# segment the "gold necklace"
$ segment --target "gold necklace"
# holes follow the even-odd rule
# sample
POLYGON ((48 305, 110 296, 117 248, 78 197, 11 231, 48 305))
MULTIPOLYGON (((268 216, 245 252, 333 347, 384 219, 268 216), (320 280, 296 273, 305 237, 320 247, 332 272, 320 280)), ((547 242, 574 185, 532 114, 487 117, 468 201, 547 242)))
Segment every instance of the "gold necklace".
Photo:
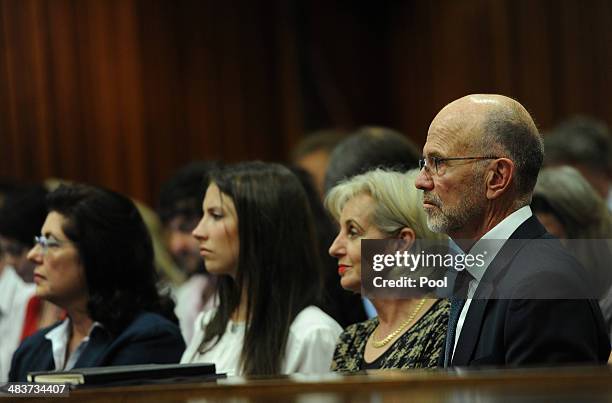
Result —
MULTIPOLYGON (((372 340, 372 344, 374 348, 381 348, 388 344, 392 340, 396 337, 413 321, 416 316, 420 311, 425 303, 426 299, 422 299, 417 306, 410 315, 407 320, 402 323, 398 328, 383 339, 379 341, 374 340, 374 334, 372 340)), ((378 326, 375 332, 378 331, 378 326)))

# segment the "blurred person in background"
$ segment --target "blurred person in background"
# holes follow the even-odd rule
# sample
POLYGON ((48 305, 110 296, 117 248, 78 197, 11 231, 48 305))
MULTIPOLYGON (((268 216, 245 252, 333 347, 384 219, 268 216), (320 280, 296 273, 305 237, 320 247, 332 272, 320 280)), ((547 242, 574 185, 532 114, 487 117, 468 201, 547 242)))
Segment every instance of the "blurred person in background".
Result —
POLYGON ((185 346, 173 312, 174 304, 168 297, 160 296, 156 287, 157 278, 153 261, 153 249, 149 233, 133 202, 123 195, 100 188, 83 185, 62 186, 47 195, 47 216, 34 246, 28 253, 28 259, 35 265, 34 274, 37 296, 53 303, 66 310, 67 318, 26 338, 13 356, 9 377, 10 381, 25 381, 29 372, 38 371, 67 370, 75 368, 157 363, 177 363, 185 346))
MULTIPOLYGON (((404 173, 377 169, 357 176, 340 183, 330 190, 324 203, 341 228, 329 249, 329 254, 336 258, 341 286, 355 293, 360 293, 362 288, 362 277, 361 240, 366 239, 402 239, 409 243, 422 239, 446 241, 446 236, 431 232, 427 227, 425 214, 422 210, 422 192, 411 186, 419 172, 415 170, 404 173)), ((376 298, 372 300, 379 316, 350 326, 342 334, 336 347, 331 367, 335 371, 357 371, 369 369, 381 369, 432 368, 436 367, 444 346, 450 305, 447 299, 423 298, 415 299, 376 298)))
POLYGON ((325 174, 329 164, 330 155, 334 148, 346 135, 344 131, 333 129, 325 129, 308 134, 296 145, 291 154, 291 163, 303 169, 311 175, 314 186, 318 193, 321 200, 324 198, 324 188, 325 174))
POLYGON ((571 240, 565 244, 588 272, 594 294, 599 300, 600 306, 612 335, 612 292, 610 288, 612 284, 612 275, 610 242, 612 242, 612 218, 604 200, 581 174, 577 169, 569 166, 547 167, 540 172, 535 188, 531 206, 534 213, 550 233, 563 240, 571 240))
POLYGON ((39 330, 54 323, 63 316, 63 310, 50 302, 46 302, 34 295, 33 273, 35 265, 27 259, 27 254, 34 244, 34 236, 38 235, 47 214, 45 199, 47 192, 45 188, 39 185, 23 184, 15 187, 5 195, 0 212, 0 249, 2 253, 2 261, 0 267, 0 380, 7 380, 12 355, 23 339, 39 330))
MULTIPOLYGON (((34 291, 34 287, 24 282, 15 271, 14 267, 6 265, 7 253, 5 249, 0 234, 0 348, 0 382, 4 382, 8 381, 8 374, 12 355, 19 344, 25 315, 25 310, 28 301, 34 291)), ((14 181, 2 180, 0 183, 0 210, 1 212, 5 201, 13 193, 21 188, 14 181)), ((20 249, 16 253, 20 255, 20 249)))
POLYGON ((32 283, 34 266, 27 258, 28 251, 32 248, 34 236, 38 234, 47 214, 45 202, 47 191, 42 185, 24 185, 7 196, 0 211, 0 245, 5 252, 5 263, 13 268, 25 282, 32 283))
POLYGON ((358 129, 340 142, 331 153, 330 160, 325 177, 325 191, 327 192, 341 181, 376 168, 386 168, 404 172, 417 167, 420 154, 418 147, 406 136, 392 129, 383 127, 367 126, 358 129))
POLYGON ((547 134, 544 135, 545 153, 545 166, 569 165, 576 168, 606 202, 609 210, 612 210, 612 134, 604 122, 585 116, 575 116, 564 121, 547 134))
POLYGON ((159 276, 158 281, 158 287, 160 291, 171 292, 174 288, 179 286, 185 282, 187 277, 175 262, 167 248, 165 233, 162 223, 156 211, 147 205, 135 199, 132 199, 143 219, 152 239, 154 250, 154 261, 156 270, 159 276))
POLYGON ((187 279, 184 283, 178 286, 174 292, 176 303, 175 313, 179 319, 181 331, 187 344, 193 336, 194 323, 200 311, 215 306, 216 288, 216 279, 207 272, 203 261, 200 255, 199 245, 196 239, 191 234, 202 216, 202 202, 208 183, 208 173, 219 164, 211 162, 193 162, 181 168, 167 181, 163 184, 160 193, 159 212, 164 228, 167 248, 176 263, 185 274, 187 279))
POLYGON ((233 375, 267 375, 328 372, 336 340, 342 329, 331 317, 318 308, 322 289, 322 273, 319 265, 313 218, 305 191, 296 176, 287 168, 277 164, 257 162, 247 162, 225 167, 212 173, 202 206, 203 216, 193 232, 209 272, 218 277, 219 306, 214 309, 202 312, 197 320, 195 334, 181 359, 181 363, 214 362, 218 371, 233 375))

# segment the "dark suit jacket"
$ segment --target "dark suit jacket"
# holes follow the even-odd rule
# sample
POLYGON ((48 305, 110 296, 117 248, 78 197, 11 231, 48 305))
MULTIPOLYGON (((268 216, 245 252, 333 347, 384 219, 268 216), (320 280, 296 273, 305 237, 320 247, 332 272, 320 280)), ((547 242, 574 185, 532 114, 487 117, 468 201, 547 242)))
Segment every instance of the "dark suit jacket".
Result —
POLYGON ((563 364, 595 364, 607 362, 610 351, 610 341, 599 306, 596 301, 589 299, 560 299, 564 295, 575 295, 578 288, 590 286, 585 269, 570 255, 564 250, 560 242, 548 234, 536 218, 532 216, 515 231, 510 239, 516 240, 505 244, 487 269, 472 300, 459 337, 451 366, 549 366, 563 364), (503 289, 504 295, 511 291, 510 299, 486 299, 495 295, 496 289, 503 289), (532 299, 540 291, 545 292, 550 299, 532 299), (543 243, 536 240, 548 240, 543 243))
MULTIPOLYGON (((97 327, 93 329, 88 344, 76 363, 74 368, 156 363, 161 364, 178 363, 185 348, 185 344, 178 326, 157 314, 146 312, 137 316, 131 324, 114 339, 103 329, 97 327)), ((13 355, 9 378, 13 382, 26 381, 28 372, 39 371, 50 371, 55 369, 51 342, 44 337, 49 331, 58 326, 61 322, 39 331, 25 340, 13 355)))

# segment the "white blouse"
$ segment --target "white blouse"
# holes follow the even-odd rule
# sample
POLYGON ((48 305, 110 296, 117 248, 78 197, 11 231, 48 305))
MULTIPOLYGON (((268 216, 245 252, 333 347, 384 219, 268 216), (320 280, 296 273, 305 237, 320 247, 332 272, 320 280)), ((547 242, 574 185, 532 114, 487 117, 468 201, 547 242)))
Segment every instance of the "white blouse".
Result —
MULTIPOLYGON (((300 373, 323 373, 330 372, 330 366, 336 344, 342 329, 336 321, 317 307, 309 306, 301 311, 296 317, 290 327, 284 360, 281 364, 281 374, 300 373)), ((200 314, 195 322, 194 335, 182 358, 180 363, 214 363, 218 373, 225 373, 229 376, 242 375, 242 371, 240 367, 240 356, 244 338, 245 324, 229 321, 225 332, 218 343, 211 349, 200 355, 198 349, 204 337, 204 327, 211 321, 217 309, 211 309, 200 314)))

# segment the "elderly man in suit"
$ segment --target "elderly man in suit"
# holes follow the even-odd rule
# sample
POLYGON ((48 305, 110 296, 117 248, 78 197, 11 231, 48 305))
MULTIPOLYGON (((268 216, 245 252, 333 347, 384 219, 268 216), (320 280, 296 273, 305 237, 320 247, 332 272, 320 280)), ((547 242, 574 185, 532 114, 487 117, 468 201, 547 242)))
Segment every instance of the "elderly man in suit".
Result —
POLYGON ((452 297, 445 353, 440 364, 446 366, 512 366, 605 363, 610 353, 610 343, 598 305, 588 297, 588 279, 584 279, 584 270, 543 227, 532 213, 529 204, 543 159, 543 141, 530 115, 520 103, 508 97, 482 94, 465 96, 451 103, 440 111, 430 125, 420 164, 421 171, 414 185, 424 191, 424 204, 430 229, 447 234, 466 252, 487 250, 484 266, 468 268, 458 275, 468 291, 464 298, 452 297), (585 289, 580 298, 575 298, 577 288, 585 289), (537 297, 539 290, 546 291, 545 298, 537 297))

